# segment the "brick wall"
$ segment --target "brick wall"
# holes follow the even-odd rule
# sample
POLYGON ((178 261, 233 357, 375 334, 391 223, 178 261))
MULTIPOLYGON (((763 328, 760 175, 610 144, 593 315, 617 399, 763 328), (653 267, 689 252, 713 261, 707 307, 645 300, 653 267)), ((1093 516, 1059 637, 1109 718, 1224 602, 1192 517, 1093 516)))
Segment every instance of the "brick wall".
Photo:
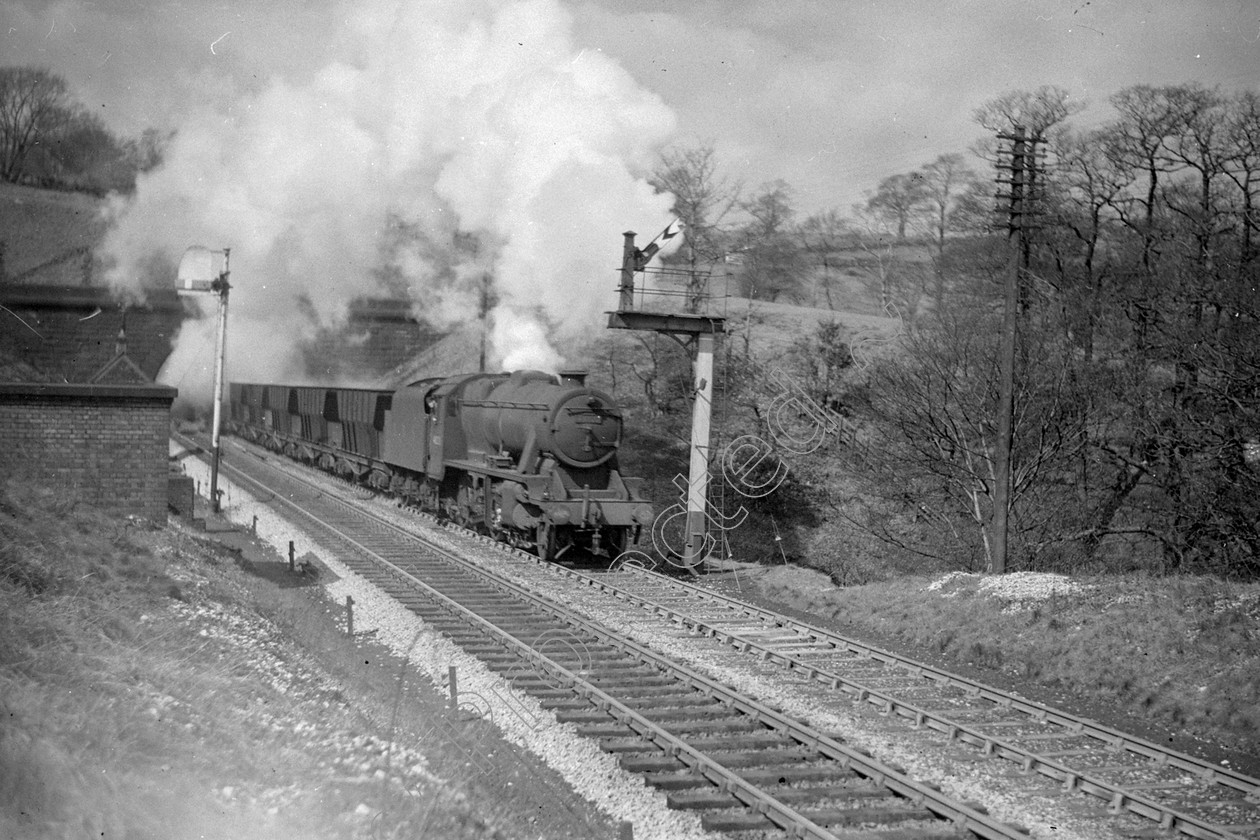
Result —
POLYGON ((164 523, 166 517, 168 485, 168 449, 170 406, 178 391, 164 386, 118 386, 29 383, 25 384, 0 384, 0 469, 6 475, 27 476, 77 499, 113 513, 135 515, 164 523))

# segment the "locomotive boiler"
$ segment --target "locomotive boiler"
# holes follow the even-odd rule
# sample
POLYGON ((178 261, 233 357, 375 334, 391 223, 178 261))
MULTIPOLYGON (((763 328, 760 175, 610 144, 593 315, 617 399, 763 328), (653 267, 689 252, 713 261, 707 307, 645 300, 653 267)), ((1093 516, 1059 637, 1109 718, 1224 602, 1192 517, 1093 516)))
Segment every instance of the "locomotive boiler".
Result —
POLYGON ((534 549, 543 560, 559 559, 574 552, 614 558, 652 522, 653 509, 642 493, 642 480, 621 475, 617 459, 623 431, 623 414, 610 395, 587 386, 580 371, 554 375, 533 370, 496 374, 479 373, 420 380, 395 391, 344 388, 231 383, 228 431, 355 481, 394 493, 408 502, 510 543, 534 549))

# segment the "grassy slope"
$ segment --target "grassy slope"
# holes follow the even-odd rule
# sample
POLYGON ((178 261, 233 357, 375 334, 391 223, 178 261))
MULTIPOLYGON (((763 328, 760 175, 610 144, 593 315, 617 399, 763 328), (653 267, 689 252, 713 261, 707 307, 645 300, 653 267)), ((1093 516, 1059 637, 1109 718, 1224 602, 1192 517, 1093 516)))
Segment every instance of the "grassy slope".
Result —
POLYGON ((764 595, 795 608, 898 643, 922 657, 939 656, 946 665, 977 668, 981 679, 1006 679, 1068 691, 1098 705, 1250 755, 1247 773, 1260 774, 1260 584, 1229 583, 1207 578, 1097 577, 1070 582, 1079 591, 1019 600, 984 590, 986 576, 965 575, 936 590, 928 577, 906 577, 883 583, 837 588, 817 572, 781 566, 761 574, 757 587, 764 595))
POLYGON ((447 719, 445 698, 425 685, 399 686, 400 663, 368 639, 348 641, 314 586, 277 585, 258 575, 259 567, 194 534, 176 528, 148 531, 71 506, 47 491, 0 483, 0 838, 126 837, 171 840, 211 837, 323 840, 376 837, 510 838, 571 831, 578 816, 597 836, 613 834, 584 803, 571 803, 558 826, 530 825, 518 815, 534 813, 539 805, 537 779, 550 778, 531 756, 503 743, 485 722, 447 719), (474 755, 495 755, 498 774, 484 775, 467 760, 474 755))
POLYGON ((82 284, 82 249, 94 247, 106 229, 100 217, 101 200, 87 194, 46 190, 0 183, 0 238, 5 242, 5 264, 7 276, 12 279, 41 266, 47 267, 29 282, 82 284))

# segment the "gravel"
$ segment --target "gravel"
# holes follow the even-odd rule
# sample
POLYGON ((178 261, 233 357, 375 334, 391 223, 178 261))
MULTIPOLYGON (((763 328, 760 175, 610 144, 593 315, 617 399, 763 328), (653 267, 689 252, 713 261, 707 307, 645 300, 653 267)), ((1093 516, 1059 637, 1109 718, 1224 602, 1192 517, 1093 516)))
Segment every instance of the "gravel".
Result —
MULTIPOLYGON (((219 485, 223 493, 222 515, 243 527, 256 527, 257 535, 284 556, 292 539, 298 557, 313 552, 337 578, 325 586, 326 595, 333 604, 343 604, 347 595, 355 599, 355 631, 369 633, 399 656, 406 658, 439 690, 446 691, 448 666, 456 666, 460 703, 477 709, 510 741, 531 751, 557 772, 579 794, 617 820, 632 822, 635 840, 700 840, 712 836, 702 831, 698 814, 669 810, 664 794, 646 787, 641 778, 621 770, 614 757, 601 751, 594 741, 577 736, 573 725, 557 723, 554 715, 447 640, 375 586, 342 564, 336 555, 220 473, 219 485)), ((209 484, 209 467, 196 458, 182 461, 184 472, 205 487, 209 484)), ((345 493, 345 485, 319 477, 331 489, 345 493)), ((172 442, 172 454, 184 451, 172 442)), ((414 527, 416 520, 407 516, 406 521, 414 527)))
POLYGON ((915 779, 937 783, 950 797, 982 803, 995 818, 1029 828, 1033 837, 1101 840, 1148 825, 1133 818, 1105 816, 1102 803, 1079 797, 1066 807, 1061 797, 1038 795, 1036 790, 1057 787, 1052 780, 1024 774, 1012 763, 985 759, 974 749, 948 745, 943 735, 931 730, 912 730, 903 722, 885 717, 866 704, 854 705, 819 683, 812 682, 741 653, 724 644, 682 630, 608 595, 560 576, 530 561, 506 563, 501 553, 485 548, 470 554, 480 562, 491 563, 522 584, 547 597, 568 604, 589 617, 679 661, 690 664, 711 678, 744 692, 843 741, 865 749, 885 763, 902 766, 915 779))
MULTIPOLYGON (((516 560, 466 535, 437 530, 427 536, 549 598, 568 605, 603 624, 758 699, 888 763, 902 767, 915 779, 936 784, 951 797, 982 804, 997 819, 1024 826, 1034 838, 1110 839, 1150 826, 1134 818, 1107 815, 1105 804, 1082 796, 1067 798, 1044 793, 1058 787, 1052 780, 1022 773, 1014 764, 984 758, 975 750, 946 743, 943 735, 931 730, 914 730, 864 704, 854 705, 817 682, 809 682, 710 639, 691 634, 529 560, 516 560)), ((299 555, 311 550, 342 579, 328 586, 328 596, 340 604, 350 594, 356 601, 356 628, 377 629, 381 640, 416 664, 435 686, 444 689, 448 664, 457 666, 461 697, 466 692, 508 739, 529 749, 562 774, 575 790, 617 819, 633 821, 636 838, 705 838, 696 816, 668 810, 663 795, 646 789, 641 779, 621 771, 593 742, 576 737, 570 726, 555 723, 554 716, 437 634, 271 510, 219 477, 226 490, 224 513, 245 526, 258 515, 258 532, 283 552, 294 538, 299 555)), ((1061 576, 1018 573, 999 580, 976 575, 950 575, 935 583, 943 595, 963 587, 988 587, 985 591, 1016 606, 1063 593, 1075 583, 1061 576)), ((370 501, 374 511, 415 529, 425 523, 378 497, 370 501)), ((314 476, 298 467, 283 466, 344 496, 349 488, 329 477, 314 476)), ((198 477, 199 462, 189 463, 188 474, 198 477)))

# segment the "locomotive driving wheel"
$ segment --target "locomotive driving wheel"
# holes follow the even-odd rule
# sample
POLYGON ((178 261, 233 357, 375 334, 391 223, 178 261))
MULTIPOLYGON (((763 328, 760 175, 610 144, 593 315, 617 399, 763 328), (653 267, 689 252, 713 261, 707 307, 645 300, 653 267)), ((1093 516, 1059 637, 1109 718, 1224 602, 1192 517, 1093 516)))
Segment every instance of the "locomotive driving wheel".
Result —
POLYGON ((459 525, 467 527, 471 520, 471 488, 465 485, 461 485, 457 492, 457 496, 453 511, 455 520, 459 525))
POLYGON ((482 530, 481 504, 478 493, 471 477, 464 477, 458 488, 453 512, 455 521, 462 526, 474 530, 482 530))
POLYGON ((554 559, 556 547, 556 539, 555 526, 547 522, 541 522, 536 526, 535 541, 537 553, 540 559, 544 561, 550 561, 554 559))

